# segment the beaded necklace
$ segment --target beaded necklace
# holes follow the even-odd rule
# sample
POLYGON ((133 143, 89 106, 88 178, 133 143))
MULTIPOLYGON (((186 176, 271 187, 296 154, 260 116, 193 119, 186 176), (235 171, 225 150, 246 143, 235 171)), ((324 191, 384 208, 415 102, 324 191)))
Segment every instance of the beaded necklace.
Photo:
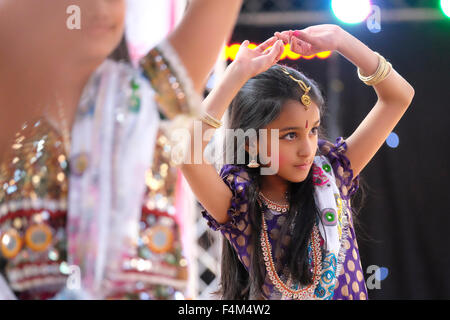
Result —
POLYGON ((272 255, 272 247, 269 240, 268 231, 267 233, 268 228, 264 216, 264 212, 262 212, 262 231, 260 241, 266 270, 270 280, 277 290, 287 297, 300 300, 314 296, 314 291, 319 282, 322 269, 321 262, 321 255, 319 233, 317 226, 314 225, 312 237, 312 245, 314 266, 312 283, 304 288, 293 290, 281 280, 276 270, 272 255))
MULTIPOLYGON (((258 192, 260 197, 263 201, 266 206, 270 209, 275 210, 278 212, 282 212, 284 213, 288 211, 289 209, 289 204, 283 205, 272 201, 265 196, 264 195, 262 192, 258 192)), ((287 196, 286 194, 286 198, 287 200, 287 196)))

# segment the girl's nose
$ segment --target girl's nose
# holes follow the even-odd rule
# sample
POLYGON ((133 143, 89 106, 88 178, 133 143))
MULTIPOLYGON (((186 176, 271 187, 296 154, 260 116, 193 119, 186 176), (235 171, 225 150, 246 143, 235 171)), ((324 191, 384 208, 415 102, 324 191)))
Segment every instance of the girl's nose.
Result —
POLYGON ((298 149, 297 153, 299 157, 307 159, 313 158, 312 157, 315 151, 315 142, 310 140, 311 139, 301 139, 299 143, 298 149))

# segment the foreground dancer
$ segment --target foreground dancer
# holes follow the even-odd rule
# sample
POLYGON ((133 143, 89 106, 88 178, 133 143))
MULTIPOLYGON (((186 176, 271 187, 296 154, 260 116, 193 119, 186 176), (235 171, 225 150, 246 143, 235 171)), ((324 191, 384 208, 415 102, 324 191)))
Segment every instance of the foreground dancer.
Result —
POLYGON ((0 245, 0 298, 39 299, 53 298, 121 298, 164 299, 182 298, 187 276, 175 213, 176 169, 170 159, 170 146, 167 139, 169 126, 183 125, 178 115, 195 116, 201 100, 198 96, 226 38, 230 34, 241 5, 241 0, 191 0, 180 25, 141 61, 139 68, 135 69, 128 63, 120 63, 107 59, 123 38, 126 0, 61 0, 23 1, 7 0, 0 3, 0 41, 5 44, 0 51, 0 161, 0 245), (81 29, 67 28, 71 15, 81 14, 81 29))
MULTIPOLYGON (((254 129, 258 132, 257 143, 245 142, 245 161, 239 162, 239 146, 232 149, 233 163, 224 165, 218 174, 213 166, 207 163, 190 164, 191 157, 196 151, 193 144, 181 168, 196 196, 204 208, 203 215, 214 230, 220 230, 225 238, 222 260, 221 294, 224 299, 367 299, 367 294, 352 219, 350 197, 357 191, 359 174, 375 154, 410 105, 414 94, 413 88, 392 67, 390 63, 336 25, 317 25, 302 30, 282 32, 253 50, 248 49, 248 41, 243 42, 234 62, 229 65, 222 80, 204 102, 206 112, 201 119, 202 132, 220 127, 223 114, 228 110, 229 127, 234 135, 254 129), (367 85, 373 86, 378 96, 378 101, 359 127, 347 139, 339 138, 335 144, 318 138, 324 100, 315 82, 294 69, 277 65, 281 40, 285 43, 289 42, 293 51, 303 55, 311 55, 322 51, 335 50, 354 64, 361 80, 367 85), (263 169, 277 168, 276 174, 263 174, 263 169), (276 140, 268 139, 274 131, 276 140), (266 135, 259 129, 266 129, 266 135)), ((234 138, 228 141, 235 147, 239 139, 234 138)))

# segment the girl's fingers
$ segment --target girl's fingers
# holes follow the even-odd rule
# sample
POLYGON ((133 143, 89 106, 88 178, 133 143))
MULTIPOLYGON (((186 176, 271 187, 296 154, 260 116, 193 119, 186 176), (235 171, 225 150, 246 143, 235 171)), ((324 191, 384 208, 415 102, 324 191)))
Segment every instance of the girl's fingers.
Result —
POLYGON ((254 59, 255 66, 257 69, 256 73, 258 73, 262 72, 266 70, 276 63, 279 59, 284 50, 284 46, 282 41, 278 40, 269 50, 266 50, 270 53, 263 55, 262 55, 254 59))
POLYGON ((275 42, 270 49, 267 50, 262 53, 264 55, 268 55, 274 50, 276 50, 277 42, 282 48, 284 45, 282 40, 276 40, 275 42))
POLYGON ((244 40, 241 45, 241 47, 245 47, 244 48, 248 47, 248 46, 250 42, 248 40, 244 40))
POLYGON ((268 39, 257 47, 257 48, 254 49, 261 53, 263 52, 269 47, 273 45, 277 40, 277 37, 274 36, 268 39))
POLYGON ((279 56, 280 57, 284 50, 284 46, 282 41, 281 40, 277 40, 277 41, 272 48, 271 48, 269 53, 267 59, 273 63, 275 61, 279 60, 279 56))
POLYGON ((301 49, 302 49, 300 44, 300 40, 296 39, 298 38, 293 38, 291 42, 291 50, 296 53, 301 54, 301 49))
POLYGON ((289 31, 283 31, 282 33, 278 32, 275 32, 275 37, 276 37, 280 40, 282 40, 284 44, 290 43, 289 42, 289 31))
POLYGON ((311 44, 315 44, 316 43, 316 39, 306 32, 302 30, 296 30, 291 34, 294 36, 299 39, 307 42, 311 44))
POLYGON ((291 46, 291 50, 296 53, 304 55, 310 55, 312 51, 312 48, 311 44, 301 40, 294 38, 292 40, 291 46))
POLYGON ((282 44, 284 43, 280 43, 280 47, 278 55, 276 57, 276 61, 280 60, 281 57, 285 49, 284 45, 282 44))

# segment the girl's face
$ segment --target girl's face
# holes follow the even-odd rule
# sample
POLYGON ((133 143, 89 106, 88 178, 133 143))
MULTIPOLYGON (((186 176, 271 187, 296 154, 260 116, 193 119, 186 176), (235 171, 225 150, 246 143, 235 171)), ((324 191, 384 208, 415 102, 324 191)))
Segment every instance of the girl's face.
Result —
POLYGON ((20 55, 28 55, 45 58, 56 63, 63 60, 68 63, 102 61, 113 51, 120 41, 124 31, 124 23, 126 7, 125 0, 41 0, 37 1, 29 0, 1 0, 0 5, 0 40, 8 45, 20 55))
POLYGON ((77 0, 72 3, 78 3, 82 13, 82 25, 79 34, 76 34, 76 40, 87 58, 91 57, 93 58, 100 57, 104 59, 111 54, 118 44, 123 36, 126 7, 125 0, 77 0))
MULTIPOLYGON (((320 124, 320 113, 316 104, 312 103, 306 111, 304 105, 297 101, 289 100, 284 105, 278 118, 271 122, 265 129, 268 129, 268 138, 271 134, 271 129, 279 129, 279 153, 273 155, 274 159, 279 161, 278 165, 279 169, 277 175, 286 180, 292 182, 300 182, 305 180, 311 168, 318 146, 318 128, 320 124)), ((271 143, 267 143, 267 155, 272 157, 271 143)))

